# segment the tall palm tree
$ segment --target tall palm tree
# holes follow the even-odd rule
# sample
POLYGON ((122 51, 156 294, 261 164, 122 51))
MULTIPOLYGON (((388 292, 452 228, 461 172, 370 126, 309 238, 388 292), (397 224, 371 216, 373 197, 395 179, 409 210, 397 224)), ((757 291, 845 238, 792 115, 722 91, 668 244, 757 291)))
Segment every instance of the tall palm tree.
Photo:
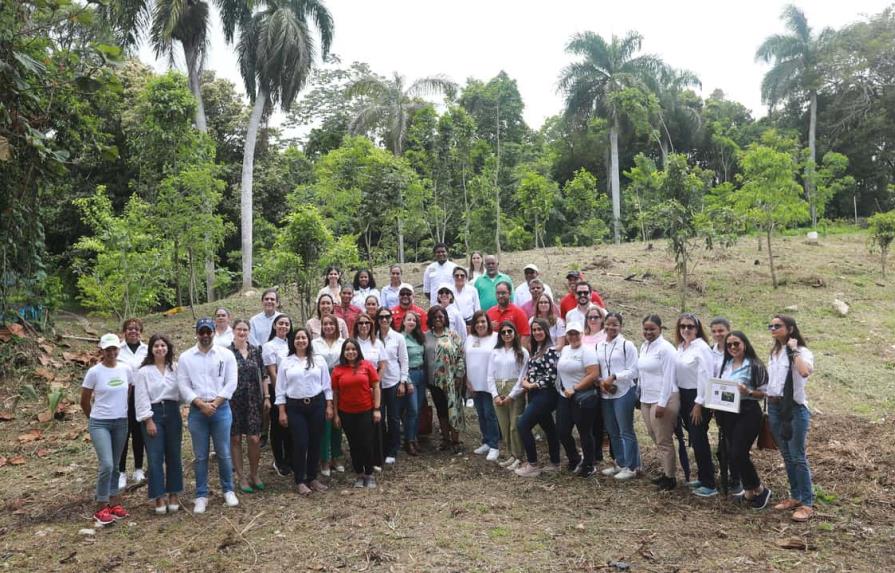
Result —
POLYGON ((254 153, 258 132, 265 113, 277 106, 284 110, 289 108, 300 90, 305 86, 315 61, 317 50, 315 38, 308 26, 308 19, 312 20, 320 36, 320 46, 323 59, 328 55, 332 42, 334 27, 331 14, 320 0, 263 0, 253 14, 245 14, 240 23, 240 38, 236 48, 241 72, 248 95, 253 103, 245 140, 241 186, 241 233, 243 289, 252 287, 253 242, 253 177, 254 153))
MULTIPOLYGON (((349 128, 352 133, 367 133, 376 128, 380 129, 386 145, 396 157, 402 155, 411 115, 415 111, 428 104, 420 98, 437 94, 444 94, 452 98, 458 86, 449 79, 439 75, 417 79, 405 88, 405 78, 396 72, 390 80, 374 76, 363 78, 348 86, 345 94, 349 97, 366 97, 368 103, 349 124, 349 128)), ((404 263, 403 219, 400 215, 397 220, 398 232, 398 254, 399 262, 404 263)), ((399 204, 403 205, 403 198, 399 198, 399 204)))
POLYGON ((582 59, 566 66, 561 72, 558 84, 560 90, 564 92, 567 118, 586 120, 596 115, 605 118, 609 125, 611 190, 613 206, 613 231, 615 244, 621 243, 619 158, 618 137, 624 111, 617 106, 613 96, 626 89, 634 87, 649 88, 650 79, 662 65, 658 58, 648 55, 637 55, 643 38, 639 33, 629 32, 623 39, 613 36, 610 44, 597 34, 589 31, 573 35, 566 47, 566 52, 582 59))
POLYGON ((831 29, 825 28, 818 34, 814 34, 803 11, 794 5, 786 5, 780 18, 785 22, 787 33, 768 36, 757 50, 755 58, 766 63, 774 63, 763 79, 761 89, 763 101, 772 107, 782 100, 790 99, 808 102, 809 120, 808 142, 809 156, 805 169, 804 188, 809 201, 812 224, 816 228, 817 216, 814 192, 814 175, 816 155, 817 95, 823 81, 820 63, 825 49, 834 33, 831 29))
POLYGON ((683 96, 686 89, 693 87, 701 87, 701 82, 695 74, 687 70, 676 69, 663 65, 655 82, 656 95, 658 99, 660 108, 658 117, 660 131, 656 137, 661 152, 663 168, 667 163, 668 153, 675 153, 674 140, 673 142, 671 127, 689 124, 698 127, 701 122, 699 110, 685 104, 683 96))

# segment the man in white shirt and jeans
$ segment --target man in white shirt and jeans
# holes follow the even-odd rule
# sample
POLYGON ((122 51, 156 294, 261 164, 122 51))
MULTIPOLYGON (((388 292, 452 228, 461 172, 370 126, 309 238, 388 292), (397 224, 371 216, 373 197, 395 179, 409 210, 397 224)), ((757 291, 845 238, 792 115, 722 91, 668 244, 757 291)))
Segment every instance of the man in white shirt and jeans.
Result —
POLYGON ((446 243, 437 243, 434 248, 435 262, 431 263, 425 270, 423 278, 423 292, 429 299, 431 305, 438 304, 437 297, 437 287, 443 284, 453 284, 453 278, 452 274, 456 264, 448 260, 448 253, 446 243))
POLYGON ((188 427, 191 435, 195 459, 196 493, 194 513, 204 513, 207 505, 208 481, 209 439, 213 440, 218 461, 220 482, 227 506, 233 507, 239 503, 234 491, 230 442, 230 433, 232 418, 229 401, 237 385, 237 362, 232 351, 213 344, 214 322, 212 318, 200 318, 196 325, 197 345, 181 353, 178 362, 177 379, 181 399, 190 405, 188 427))

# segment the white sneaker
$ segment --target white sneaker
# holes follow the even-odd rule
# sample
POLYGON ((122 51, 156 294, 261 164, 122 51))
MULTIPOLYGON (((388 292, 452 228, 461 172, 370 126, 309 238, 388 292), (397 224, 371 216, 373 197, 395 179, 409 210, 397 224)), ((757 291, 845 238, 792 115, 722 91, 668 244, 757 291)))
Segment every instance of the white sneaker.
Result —
POLYGON ((133 477, 133 481, 136 483, 140 483, 146 480, 145 475, 144 470, 140 469, 136 469, 134 472, 133 477))
POLYGON ((523 477, 535 477, 540 476, 541 470, 538 466, 526 463, 517 468, 514 473, 518 476, 523 477))
POLYGON ((614 465, 609 467, 602 470, 601 474, 605 476, 614 476, 623 469, 618 466, 614 465))
POLYGON ((473 399, 467 399, 466 402, 466 407, 469 408, 474 408, 474 403, 473 399))
POLYGON ((511 456, 506 459, 498 463, 502 467, 507 467, 516 461, 515 457, 511 456))
POLYGON ((331 475, 331 470, 329 467, 325 467, 320 470, 321 474, 326 477, 330 477, 331 475))
POLYGON ((235 507, 239 505, 238 499, 234 492, 230 491, 224 493, 225 502, 227 506, 231 507, 235 507))
POLYGON ((389 456, 385 458, 384 463, 387 465, 393 465, 397 462, 396 461, 395 457, 389 456))
POLYGON ((382 472, 382 467, 377 465, 374 465, 373 468, 374 472, 382 472))
POLYGON ((197 514, 205 513, 207 505, 207 501, 208 501, 206 497, 195 498, 194 510, 192 511, 197 514))
POLYGON ((637 473, 629 468, 623 468, 614 475, 614 479, 622 481, 631 479, 636 477, 637 473))
POLYGON ((499 457, 499 449, 493 448, 489 448, 486 458, 487 461, 492 462, 497 461, 499 457))
POLYGON ((488 453, 492 449, 486 444, 482 444, 482 445, 474 450, 473 453, 479 455, 483 455, 488 453))
POLYGON ((119 477, 118 486, 119 492, 123 491, 126 487, 127 483, 127 478, 126 473, 122 472, 119 477))
POLYGON ((518 459, 514 459, 513 463, 507 466, 506 467, 507 470, 514 471, 519 467, 521 466, 522 462, 518 459))

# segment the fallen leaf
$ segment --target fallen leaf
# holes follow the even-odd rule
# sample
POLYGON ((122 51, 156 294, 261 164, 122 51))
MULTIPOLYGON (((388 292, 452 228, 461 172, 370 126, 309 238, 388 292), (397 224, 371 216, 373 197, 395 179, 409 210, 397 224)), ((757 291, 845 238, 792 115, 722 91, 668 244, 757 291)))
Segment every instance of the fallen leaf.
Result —
POLYGON ((92 362, 92 358, 90 354, 81 352, 63 352, 63 359, 67 361, 72 362, 78 363, 84 365, 88 365, 92 362))
POLYGON ((55 346, 49 343, 45 342, 39 345, 42 350, 46 353, 48 354, 52 354, 55 350, 55 346))
POLYGON ((41 439, 43 434, 42 430, 36 429, 32 429, 26 433, 18 436, 17 441, 21 443, 27 443, 39 440, 41 439))
POLYGON ((7 463, 7 458, 3 456, 0 456, 0 467, 2 467, 6 465, 7 463))
POLYGON ((25 460, 24 456, 21 455, 17 455, 12 457, 8 459, 8 463, 11 465, 21 465, 25 464, 25 460))
POLYGON ((7 324, 7 328, 12 335, 20 337, 25 337, 25 332, 23 326, 16 323, 12 323, 8 325, 7 324))
POLYGON ((53 362, 47 355, 43 354, 42 354, 38 356, 38 359, 42 366, 49 366, 53 362))
POLYGON ((82 430, 73 430, 71 431, 66 433, 61 436, 65 439, 70 440, 75 440, 79 438, 81 434, 82 430))
MULTIPOLYGON (((41 411, 37 416, 38 422, 43 423, 47 423, 53 419, 53 414, 47 411, 41 411)), ((21 435, 20 440, 21 442, 21 435)))
POLYGON ((36 456, 40 458, 44 458, 48 456, 51 452, 47 449, 45 448, 41 448, 36 451, 36 456))
POLYGON ((780 547, 786 549, 792 549, 805 550, 807 547, 806 543, 801 539, 797 537, 789 537, 787 538, 777 539, 776 544, 780 547))
POLYGON ((3 412, 4 413, 0 413, 0 421, 11 421, 15 419, 15 418, 14 414, 3 412))
POLYGON ((34 374, 48 381, 52 381, 55 377, 55 373, 54 373, 46 368, 41 367, 34 370, 34 374))
POLYGON ((9 342, 10 339, 11 341, 12 336, 11 332, 5 327, 1 327, 3 328, 0 328, 0 342, 9 342))

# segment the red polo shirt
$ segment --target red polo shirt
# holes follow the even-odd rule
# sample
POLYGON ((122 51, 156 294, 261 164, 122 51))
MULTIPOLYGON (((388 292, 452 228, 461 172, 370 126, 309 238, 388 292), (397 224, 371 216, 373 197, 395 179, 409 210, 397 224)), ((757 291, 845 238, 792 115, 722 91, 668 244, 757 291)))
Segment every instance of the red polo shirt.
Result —
POLYGON ((499 305, 495 305, 488 310, 487 314, 491 322, 493 331, 497 332, 502 321, 511 321, 515 325, 518 335, 522 336, 526 336, 530 335, 530 329, 528 319, 525 312, 519 307, 514 304, 510 303, 505 309, 501 309, 499 305))
POLYGON ((354 327, 354 323, 363 311, 363 310, 354 305, 349 305, 348 310, 344 309, 341 305, 334 306, 334 315, 344 320, 348 329, 349 335, 353 337, 354 327))
POLYGON ((420 331, 427 332, 427 312, 420 307, 412 304, 408 309, 403 309, 400 305, 396 306, 391 309, 392 315, 392 328, 397 331, 400 331, 406 312, 411 311, 415 312, 420 318, 420 331))
MULTIPOLYGON (((567 293, 560 302, 560 309, 562 318, 565 319, 567 312, 577 306, 577 296, 571 293, 567 293)), ((591 292, 591 302, 602 308, 606 308, 603 299, 597 291, 593 290, 591 292)))
POLYGON ((353 367, 346 365, 337 365, 333 370, 331 381, 332 389, 338 393, 338 410, 348 413, 359 413, 371 410, 374 405, 371 391, 374 385, 380 382, 376 368, 367 360, 362 360, 355 371, 353 367))

